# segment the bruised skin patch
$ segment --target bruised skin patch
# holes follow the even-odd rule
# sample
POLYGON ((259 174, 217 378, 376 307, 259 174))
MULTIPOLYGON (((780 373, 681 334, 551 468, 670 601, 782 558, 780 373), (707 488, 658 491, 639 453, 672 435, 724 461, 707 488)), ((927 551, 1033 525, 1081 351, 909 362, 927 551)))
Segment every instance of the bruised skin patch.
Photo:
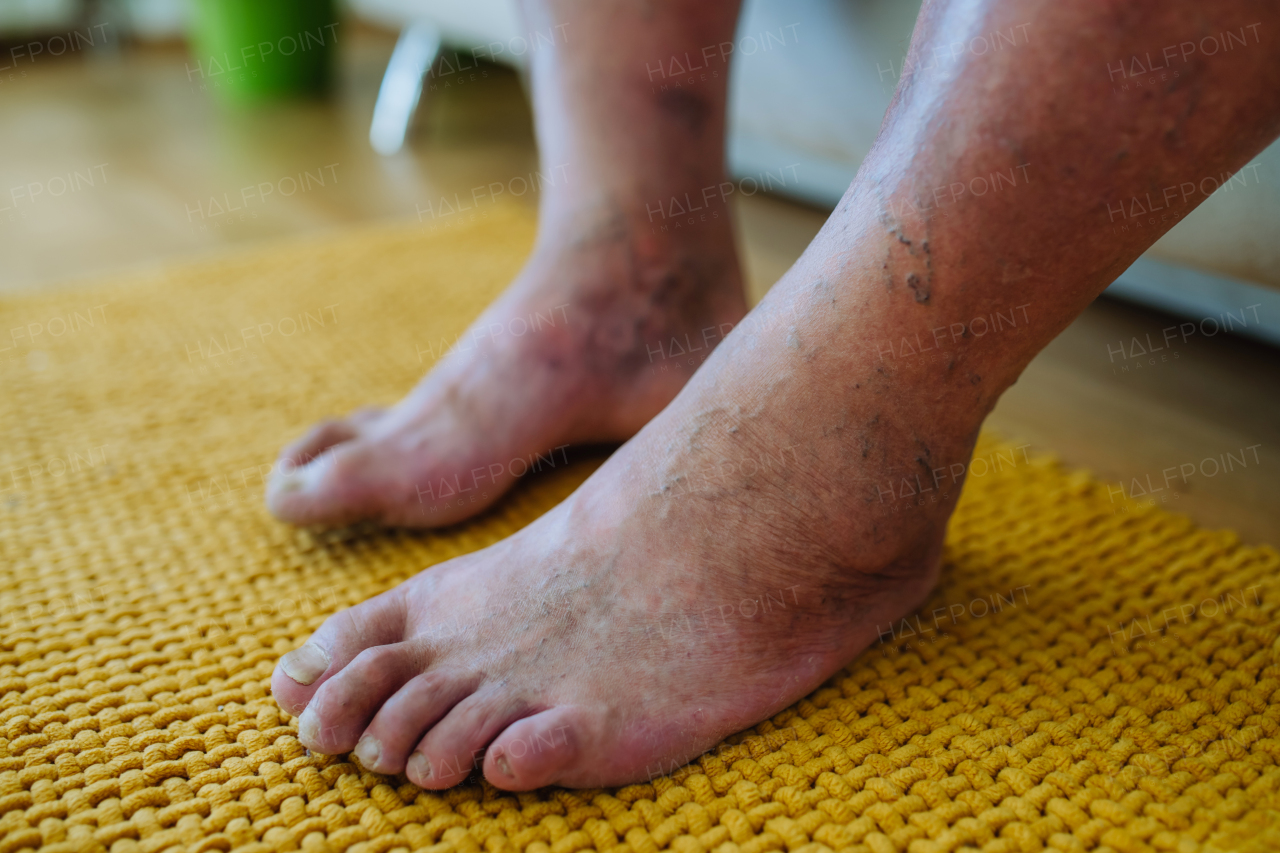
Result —
MULTIPOLYGON (((887 209, 880 216, 882 224, 894 239, 887 244, 885 262, 883 267, 886 290, 894 290, 895 280, 901 278, 917 304, 928 304, 932 293, 932 275, 931 254, 926 232, 925 236, 908 237, 906 224, 893 218, 887 209)), ((921 223, 921 228, 927 228, 927 223, 921 223)))
POLYGON ((692 135, 699 136, 711 112, 709 104, 702 98, 686 90, 677 88, 661 92, 657 96, 658 105, 665 113, 677 121, 692 135))
POLYGON ((930 289, 928 283, 921 281, 920 277, 915 273, 909 273, 906 278, 906 282, 912 293, 914 298, 917 303, 927 303, 930 297, 930 289))

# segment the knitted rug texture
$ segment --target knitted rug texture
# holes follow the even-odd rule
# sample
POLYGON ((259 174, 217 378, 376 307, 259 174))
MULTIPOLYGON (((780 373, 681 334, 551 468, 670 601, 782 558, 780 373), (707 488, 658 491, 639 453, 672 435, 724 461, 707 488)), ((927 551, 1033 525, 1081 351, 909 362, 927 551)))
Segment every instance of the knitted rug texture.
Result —
MULTIPOLYGON (((564 498, 599 462, 599 453, 546 467, 479 520, 445 531, 298 530, 272 520, 262 505, 262 488, 278 448, 321 417, 399 398, 520 268, 535 228, 528 213, 495 207, 472 221, 369 229, 0 304, 0 852, 217 850, 478 853, 869 851, 1280 850, 1280 555, 1158 510, 1116 500, 1103 484, 1035 453, 983 438, 949 530, 941 586, 916 614, 881 628, 881 641, 803 701, 682 767, 655 768, 652 780, 620 789, 504 794, 477 778, 448 792, 423 792, 403 778, 368 773, 349 756, 308 755, 268 691, 273 665, 333 613, 389 588, 425 567, 500 540, 564 498)), ((911 512, 916 496, 899 483, 881 512, 911 512)))

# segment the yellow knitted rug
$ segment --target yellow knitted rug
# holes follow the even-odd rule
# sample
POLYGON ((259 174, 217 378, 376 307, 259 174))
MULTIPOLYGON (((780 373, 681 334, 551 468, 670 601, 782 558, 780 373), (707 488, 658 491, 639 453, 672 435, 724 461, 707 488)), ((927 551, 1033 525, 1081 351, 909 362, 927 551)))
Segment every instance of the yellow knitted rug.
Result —
MULTIPOLYGON (((363 771, 351 758, 308 756, 267 690, 274 663, 332 613, 392 586, 424 567, 499 540, 553 505, 583 480, 598 457, 539 474, 479 521, 444 532, 300 531, 273 521, 262 507, 262 485, 278 447, 320 417, 399 397, 518 269, 534 233, 528 215, 495 208, 473 222, 373 230, 0 305, 0 851, 148 853, 165 850, 341 851, 723 853, 786 851, 1280 850, 1279 556, 1156 510, 1111 502, 1106 487, 1047 460, 984 440, 950 529, 941 588, 912 618, 881 627, 884 639, 804 701, 684 767, 624 789, 504 794, 477 781, 440 794, 363 771)), ((897 496, 891 509, 909 513, 912 498, 897 496)))

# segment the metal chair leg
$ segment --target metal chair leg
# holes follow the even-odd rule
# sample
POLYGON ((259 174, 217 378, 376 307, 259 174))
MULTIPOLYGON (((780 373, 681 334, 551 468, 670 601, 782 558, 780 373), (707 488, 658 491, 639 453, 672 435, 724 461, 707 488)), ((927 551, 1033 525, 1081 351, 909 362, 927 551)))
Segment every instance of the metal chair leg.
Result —
POLYGON ((441 46, 441 33, 434 24, 419 20, 402 31, 388 64, 375 105, 369 135, 371 145, 380 155, 389 156, 402 149, 422 93, 423 81, 439 54, 441 46))

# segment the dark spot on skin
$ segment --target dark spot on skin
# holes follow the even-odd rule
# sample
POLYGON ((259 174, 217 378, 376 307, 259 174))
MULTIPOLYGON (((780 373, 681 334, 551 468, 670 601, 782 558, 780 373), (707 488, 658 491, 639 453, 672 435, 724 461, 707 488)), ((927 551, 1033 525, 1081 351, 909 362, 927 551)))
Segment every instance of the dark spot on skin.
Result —
POLYGON ((656 286, 653 287, 650 297, 651 304, 658 306, 667 306, 677 301, 677 297, 683 294, 682 279, 672 271, 667 271, 658 276, 656 286))
POLYGON ((928 302, 931 294, 928 284, 921 281, 918 275, 912 273, 907 276, 906 281, 908 287, 912 290, 915 301, 922 304, 928 302))
POLYGON ((704 99, 685 89, 670 89, 658 94, 657 99, 660 108, 683 126, 693 135, 699 135, 703 129, 710 113, 710 107, 704 99))
POLYGON ((954 357, 948 356, 948 360, 946 369, 949 372, 953 370, 955 366, 955 361, 954 357))
POLYGON ((977 384, 981 382, 981 378, 979 375, 971 373, 969 376, 969 381, 973 384, 977 384))
POLYGON ((930 448, 925 444, 917 439, 917 444, 919 444, 922 450, 922 455, 916 457, 915 461, 923 468, 927 471, 931 471, 931 462, 932 456, 930 448))

